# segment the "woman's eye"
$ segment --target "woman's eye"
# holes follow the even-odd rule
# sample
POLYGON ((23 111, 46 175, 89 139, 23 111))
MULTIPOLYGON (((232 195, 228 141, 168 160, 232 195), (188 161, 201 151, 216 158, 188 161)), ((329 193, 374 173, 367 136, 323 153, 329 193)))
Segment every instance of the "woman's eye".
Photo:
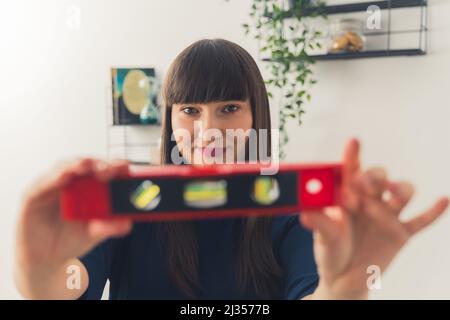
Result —
POLYGON ((186 107, 182 109, 182 113, 183 112, 189 115, 193 114, 198 113, 198 110, 194 109, 196 108, 190 107, 186 107))
POLYGON ((223 111, 226 113, 231 113, 236 111, 240 108, 238 106, 234 105, 228 105, 224 107, 223 111))

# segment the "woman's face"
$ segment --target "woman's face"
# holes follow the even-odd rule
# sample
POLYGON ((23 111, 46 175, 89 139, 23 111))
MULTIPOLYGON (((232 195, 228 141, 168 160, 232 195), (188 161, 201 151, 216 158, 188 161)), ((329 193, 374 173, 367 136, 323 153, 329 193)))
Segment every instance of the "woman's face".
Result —
MULTIPOLYGON (((231 136, 229 130, 227 139, 227 129, 232 129, 235 132, 240 129, 244 132, 252 128, 252 112, 250 102, 247 100, 243 101, 220 101, 201 104, 173 104, 171 111, 172 128, 174 133, 177 146, 185 160, 192 164, 210 164, 216 161, 228 162, 231 156, 232 161, 236 161, 238 152, 245 152, 245 144, 239 143, 235 136, 231 136)), ((245 136, 245 142, 249 138, 245 136)))

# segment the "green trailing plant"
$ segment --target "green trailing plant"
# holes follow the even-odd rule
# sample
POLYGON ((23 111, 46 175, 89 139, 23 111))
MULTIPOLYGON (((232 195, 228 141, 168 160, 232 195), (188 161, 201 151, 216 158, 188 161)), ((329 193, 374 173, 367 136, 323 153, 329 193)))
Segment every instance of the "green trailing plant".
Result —
POLYGON ((302 116, 305 112, 304 103, 311 100, 310 88, 317 82, 313 77, 312 65, 316 62, 307 52, 309 50, 320 49, 321 45, 319 41, 322 36, 321 32, 310 26, 308 19, 312 17, 326 17, 322 10, 324 5, 323 1, 297 0, 291 0, 289 8, 284 9, 279 0, 253 0, 250 12, 252 23, 242 25, 246 34, 250 34, 259 41, 261 54, 266 57, 267 67, 271 72, 265 80, 269 97, 274 98, 274 90, 278 90, 280 94, 279 126, 280 134, 280 158, 285 158, 285 147, 289 140, 286 126, 289 120, 302 124, 302 116))

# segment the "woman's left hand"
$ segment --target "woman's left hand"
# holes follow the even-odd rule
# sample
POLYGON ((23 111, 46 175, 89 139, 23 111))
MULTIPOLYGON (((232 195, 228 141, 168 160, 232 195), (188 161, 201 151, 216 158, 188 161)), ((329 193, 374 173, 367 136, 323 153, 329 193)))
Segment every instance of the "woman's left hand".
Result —
POLYGON ((364 171, 360 171, 359 150, 359 142, 353 138, 347 145, 344 152, 343 167, 343 197, 341 207, 333 208, 328 208, 321 212, 305 212, 300 215, 300 221, 307 228, 313 231, 314 243, 314 252, 320 278, 319 285, 314 294, 308 297, 314 299, 364 299, 368 297, 369 288, 367 283, 369 266, 374 266, 383 272, 410 238, 434 222, 448 207, 449 199, 445 197, 438 200, 429 208, 410 221, 402 222, 399 217, 404 208, 412 198, 414 190, 410 183, 390 181, 383 169, 375 168, 364 171), (383 196, 387 190, 390 197, 387 199, 383 196))

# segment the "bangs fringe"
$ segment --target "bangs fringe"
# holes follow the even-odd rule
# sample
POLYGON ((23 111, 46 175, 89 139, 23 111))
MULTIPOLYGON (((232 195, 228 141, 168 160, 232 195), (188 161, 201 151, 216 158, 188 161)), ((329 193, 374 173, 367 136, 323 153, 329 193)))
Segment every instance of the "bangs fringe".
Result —
POLYGON ((246 65, 248 64, 243 56, 239 55, 236 50, 230 50, 229 43, 225 40, 202 40, 186 48, 176 59, 168 73, 166 80, 167 82, 164 87, 163 97, 166 105, 170 106, 174 104, 183 103, 206 103, 216 101, 236 100, 241 101, 249 99, 251 90, 248 85, 253 82, 250 75, 246 73, 246 65))

